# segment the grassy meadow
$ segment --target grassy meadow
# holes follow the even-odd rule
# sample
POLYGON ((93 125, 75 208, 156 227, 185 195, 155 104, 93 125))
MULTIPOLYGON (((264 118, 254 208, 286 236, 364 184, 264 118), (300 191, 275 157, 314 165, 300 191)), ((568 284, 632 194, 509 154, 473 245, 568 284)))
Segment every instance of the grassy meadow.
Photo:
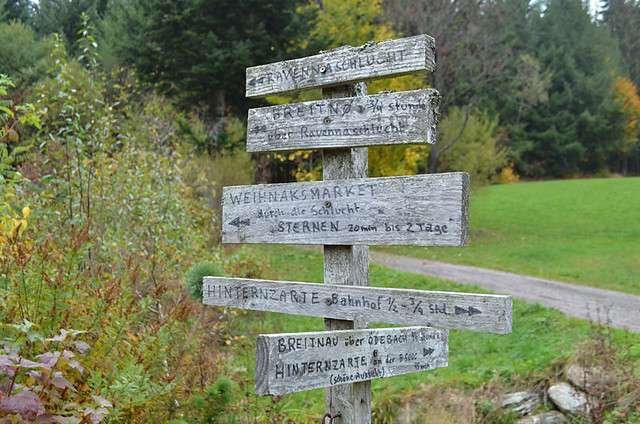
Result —
POLYGON ((468 248, 432 248, 394 247, 384 249, 390 252, 425 259, 484 267, 640 295, 640 178, 564 180, 488 186, 472 192, 470 198, 470 234, 468 248))
MULTIPOLYGON (((543 386, 553 379, 560 379, 566 364, 593 357, 606 346, 610 348, 606 354, 621 358, 628 365, 640 366, 640 335, 618 330, 608 330, 582 320, 567 318, 560 312, 534 304, 514 300, 514 329, 511 335, 482 334, 464 331, 450 331, 450 356, 447 368, 372 381, 372 389, 374 422, 397 422, 403 410, 408 411, 423 422, 472 422, 468 410, 465 416, 465 402, 470 402, 477 420, 479 414, 486 414, 486 422, 512 422, 509 417, 499 417, 499 411, 491 407, 490 400, 504 391, 514 391, 543 386), (478 408, 479 403, 487 404, 485 409, 478 408)), ((242 342, 235 345, 237 352, 227 367, 234 380, 239 379, 253 385, 254 343, 255 335, 282 332, 319 331, 323 329, 322 319, 263 312, 241 311, 229 326, 230 334, 240 334, 242 342)), ((293 281, 322 282, 323 276, 322 253, 285 246, 262 246, 255 248, 269 265, 262 277, 266 278, 293 281)), ((394 271, 377 265, 371 265, 371 285, 378 286, 427 290, 437 290, 482 293, 488 292, 476 286, 467 286, 435 278, 394 271)), ((278 408, 279 412, 297 422, 317 422, 324 412, 324 390, 314 390, 276 398, 277 402, 270 406, 268 399, 254 399, 263 407, 278 408)))
MULTIPOLYGON (((640 208, 640 178, 556 181, 484 187, 472 193, 470 210, 471 222, 470 246, 466 248, 421 248, 395 247, 387 250, 422 258, 468 264, 640 294, 640 260, 638 212, 640 208)), ((602 362, 601 355, 620 360, 612 373, 627 372, 640 364, 640 335, 618 330, 611 330, 577 319, 571 319, 549 308, 514 300, 514 329, 511 335, 496 335, 457 331, 450 331, 450 356, 448 368, 374 381, 372 385, 374 422, 394 422, 409 415, 423 422, 465 422, 470 419, 486 422, 513 422, 514 417, 502 416, 489 401, 501 392, 541 387, 560 377, 568 363, 602 362)), ((278 314, 242 311, 229 331, 242 333, 242 340, 230 369, 252 372, 255 335, 262 333, 315 331, 323 329, 322 319, 278 314)), ((261 277, 281 280, 323 282, 323 261, 321 252, 273 245, 252 247, 251 252, 263 257, 268 266, 261 277)), ((487 292, 481 288, 392 270, 371 264, 371 285, 376 286, 428 290, 487 292)), ((314 422, 323 414, 324 390, 315 390, 279 398, 270 407, 299 422, 314 422)), ((619 408, 637 408, 638 404, 619 408)), ((252 383, 252 376, 246 379, 247 384, 252 383)))

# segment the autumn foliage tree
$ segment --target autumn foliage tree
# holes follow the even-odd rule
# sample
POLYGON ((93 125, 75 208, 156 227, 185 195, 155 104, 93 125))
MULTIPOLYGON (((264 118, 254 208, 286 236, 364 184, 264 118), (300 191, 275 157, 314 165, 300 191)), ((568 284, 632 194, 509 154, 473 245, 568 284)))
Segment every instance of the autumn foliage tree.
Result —
POLYGON ((628 176, 628 158, 633 151, 637 150, 640 139, 640 98, 637 87, 627 78, 620 77, 615 80, 613 88, 615 95, 615 99, 620 106, 620 110, 624 117, 624 128, 619 145, 619 150, 622 161, 622 172, 624 176, 628 176))

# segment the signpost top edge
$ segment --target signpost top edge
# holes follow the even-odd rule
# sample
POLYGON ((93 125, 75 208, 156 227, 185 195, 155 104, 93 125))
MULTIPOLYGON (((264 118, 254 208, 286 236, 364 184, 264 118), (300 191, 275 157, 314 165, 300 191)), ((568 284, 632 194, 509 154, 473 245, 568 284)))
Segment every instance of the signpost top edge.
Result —
POLYGON ((436 181, 444 184, 449 181, 460 181, 465 188, 469 186, 470 178, 468 172, 453 171, 455 172, 449 172, 430 174, 400 175, 401 176, 379 177, 346 178, 331 180, 306 181, 262 184, 251 184, 232 186, 223 186, 223 192, 227 192, 231 190, 244 188, 251 189, 255 189, 276 190, 285 188, 311 186, 336 185, 344 184, 353 185, 364 183, 372 183, 388 181, 436 181))
MULTIPOLYGON (((347 288, 359 290, 378 289, 393 292, 403 293, 412 292, 425 292, 435 296, 441 295, 450 296, 458 296, 462 297, 469 296, 474 296, 486 298, 503 299, 507 300, 513 297, 509 295, 486 293, 479 294, 477 293, 440 291, 429 290, 425 291, 416 289, 407 289, 394 287, 374 286, 347 286, 347 288)), ((257 282, 272 283, 280 285, 300 285, 312 287, 315 286, 322 288, 327 288, 327 284, 319 283, 280 280, 258 279, 235 277, 203 276, 203 284, 220 282, 253 283, 257 282)), ((330 288, 334 290, 345 287, 339 286, 331 286, 330 288)))
POLYGON ((316 55, 246 68, 246 97, 257 98, 294 92, 307 89, 330 87, 364 81, 400 76, 420 72, 429 73, 435 71, 435 40, 427 34, 421 34, 416 36, 378 42, 370 42, 360 46, 345 46, 322 52, 316 55))

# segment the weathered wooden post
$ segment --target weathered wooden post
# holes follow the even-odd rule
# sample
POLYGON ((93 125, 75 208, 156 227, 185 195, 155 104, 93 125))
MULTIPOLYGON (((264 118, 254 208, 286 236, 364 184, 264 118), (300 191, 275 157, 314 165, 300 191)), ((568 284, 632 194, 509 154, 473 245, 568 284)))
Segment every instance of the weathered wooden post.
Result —
MULTIPOLYGON (((369 265, 368 246, 358 245, 324 245, 324 284, 343 285, 369 286, 369 265)), ((333 421, 359 424, 370 423, 371 411, 371 381, 365 381, 328 387, 326 391, 326 413, 337 418, 333 421)), ((323 180, 328 181, 368 177, 368 151, 366 147, 328 150, 323 150, 323 180)), ((354 84, 322 89, 323 99, 330 99, 363 96, 367 94, 367 87, 365 82, 354 84)), ((369 326, 367 321, 348 321, 325 318, 325 331, 356 329, 365 329, 369 326)))
POLYGON ((512 327, 512 302, 509 296, 420 291, 369 287, 368 245, 466 246, 468 234, 468 174, 455 173, 367 179, 367 146, 433 142, 438 118, 439 93, 431 89, 368 95, 363 81, 434 70, 434 39, 423 35, 404 39, 337 49, 306 58, 247 68, 247 97, 261 97, 311 88, 322 88, 323 100, 249 110, 247 151, 257 152, 323 149, 324 181, 300 183, 228 187, 223 188, 223 243, 324 244, 324 284, 215 277, 205 277, 203 295, 204 304, 325 317, 325 332, 260 335, 256 343, 256 394, 277 395, 326 387, 326 414, 334 424, 371 423, 370 380, 438 368, 448 365, 448 328, 508 334, 512 327), (414 327, 368 330, 369 322, 419 326, 414 327))

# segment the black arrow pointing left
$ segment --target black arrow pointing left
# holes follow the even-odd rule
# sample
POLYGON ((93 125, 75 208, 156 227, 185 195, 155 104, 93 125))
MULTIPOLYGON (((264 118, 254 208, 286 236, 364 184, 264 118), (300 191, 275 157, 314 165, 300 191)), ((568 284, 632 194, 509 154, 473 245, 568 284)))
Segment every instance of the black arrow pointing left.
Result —
POLYGON ((250 219, 241 220, 239 217, 237 217, 232 221, 228 224, 236 227, 239 228, 243 225, 250 226, 250 219))

